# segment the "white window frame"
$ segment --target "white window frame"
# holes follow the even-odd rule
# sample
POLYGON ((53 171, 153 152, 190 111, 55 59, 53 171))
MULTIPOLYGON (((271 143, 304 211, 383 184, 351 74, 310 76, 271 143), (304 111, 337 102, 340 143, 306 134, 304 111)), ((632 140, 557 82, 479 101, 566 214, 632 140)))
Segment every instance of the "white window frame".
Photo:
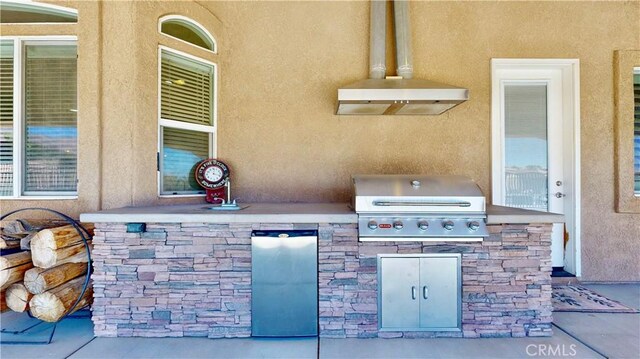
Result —
MULTIPOLYGON (((632 163, 633 169, 635 166, 635 143, 636 142, 632 141, 632 146, 634 146, 632 149, 632 154, 633 158, 632 163)), ((633 67, 633 75, 640 75, 640 66, 635 66, 637 67, 633 67)), ((640 198, 640 192, 636 192, 634 187, 632 188, 635 197, 640 198)), ((632 80, 632 91, 635 81, 636 80, 632 80)), ((633 182, 635 185, 635 172, 633 177, 632 177, 634 182, 633 182)), ((632 135, 632 139, 636 139, 634 135, 632 135)), ((635 126, 635 122, 632 127, 632 131, 633 130, 633 126, 635 126)))
POLYGON ((176 40, 202 50, 210 53, 217 54, 218 46, 214 36, 203 26, 199 23, 192 19, 185 16, 179 15, 167 15, 160 18, 158 22, 158 32, 162 35, 176 40), (186 41, 181 39, 162 32, 162 24, 167 21, 171 21, 172 20, 177 20, 184 21, 190 23, 194 26, 198 27, 208 38, 212 42, 213 46, 213 51, 186 41))
MULTIPOLYGON (((14 68, 13 79, 14 83, 13 100, 13 195, 9 196, 0 196, 2 200, 10 199, 43 200, 77 199, 78 195, 77 188, 75 192, 60 192, 56 191, 46 192, 23 192, 24 183, 24 146, 24 133, 23 128, 25 120, 24 115, 24 93, 23 89, 24 77, 23 71, 24 67, 23 49, 25 44, 34 43, 41 43, 45 42, 52 45, 58 45, 73 44, 77 46, 77 36, 0 36, 0 40, 11 40, 14 42, 14 68)), ((78 126, 76 129, 78 133, 76 146, 79 150, 79 139, 80 135, 78 126)), ((79 164, 80 152, 78 149, 78 156, 77 160, 79 164)), ((79 107, 77 112, 80 113, 79 107)))
POLYGON ((76 22, 33 22, 3 23, 3 25, 72 25, 78 23, 78 10, 76 9, 62 6, 44 3, 27 0, 3 0, 1 1, 7 4, 16 4, 21 5, 35 9, 40 8, 47 10, 54 13, 61 13, 67 15, 71 15, 76 17, 76 22))
POLYGON ((158 50, 157 95, 158 105, 157 111, 158 123, 157 172, 158 196, 162 198, 201 197, 205 196, 204 189, 202 193, 180 194, 169 194, 163 193, 163 184, 162 180, 163 166, 163 148, 162 144, 163 140, 163 134, 162 129, 165 127, 209 133, 209 157, 215 157, 217 153, 217 123, 218 103, 217 99, 218 87, 218 68, 216 63, 163 45, 159 45, 158 50), (213 97, 212 102, 213 106, 212 117, 212 126, 208 126, 167 119, 162 118, 161 88, 162 70, 162 52, 164 51, 197 61, 213 67, 213 97))

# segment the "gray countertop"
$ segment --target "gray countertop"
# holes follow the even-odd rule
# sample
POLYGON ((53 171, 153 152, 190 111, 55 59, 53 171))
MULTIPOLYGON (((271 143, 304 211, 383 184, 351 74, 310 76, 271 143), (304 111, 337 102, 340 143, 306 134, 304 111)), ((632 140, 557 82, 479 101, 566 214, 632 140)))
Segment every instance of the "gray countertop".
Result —
POLYGON ((564 222, 564 215, 554 213, 529 210, 493 205, 487 205, 487 224, 501 224, 505 223, 510 224, 539 223, 560 223, 564 222))
MULTIPOLYGON (((347 203, 257 203, 242 205, 247 207, 239 211, 215 211, 207 208, 212 206, 204 203, 193 205, 181 205, 138 207, 128 207, 81 214, 79 219, 84 222, 126 222, 169 223, 191 222, 204 223, 357 223, 357 216, 347 203)), ((515 224, 528 223, 555 223, 564 221, 564 215, 499 206, 487 205, 487 224, 511 223, 515 224)))
POLYGON ((155 206, 145 207, 128 207, 108 210, 92 213, 85 213, 80 215, 80 220, 84 222, 136 222, 159 223, 201 222, 208 223, 357 223, 357 214, 345 203, 263 203, 241 204, 244 209, 237 211, 221 211, 208 209, 213 205, 205 203, 194 205, 155 206))

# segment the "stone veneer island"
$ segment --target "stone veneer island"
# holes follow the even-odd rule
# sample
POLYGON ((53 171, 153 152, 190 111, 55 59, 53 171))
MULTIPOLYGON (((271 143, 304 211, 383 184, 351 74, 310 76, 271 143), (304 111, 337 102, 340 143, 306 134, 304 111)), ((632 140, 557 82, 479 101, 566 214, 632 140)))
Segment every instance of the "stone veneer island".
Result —
POLYGON ((188 337, 232 338, 251 336, 251 230, 296 229, 318 229, 319 293, 319 315, 320 337, 329 338, 463 337, 467 338, 543 336, 552 336, 551 273, 551 223, 564 220, 560 215, 490 206, 487 220, 490 237, 481 242, 358 242, 357 217, 345 204, 256 204, 238 213, 213 213, 202 205, 130 208, 83 214, 81 220, 95 223, 93 258, 94 301, 92 311, 95 335, 103 337, 188 337), (377 254, 403 254, 428 253, 460 253, 462 257, 462 331, 378 331, 377 254), (127 223, 146 223, 146 232, 127 233, 127 223))

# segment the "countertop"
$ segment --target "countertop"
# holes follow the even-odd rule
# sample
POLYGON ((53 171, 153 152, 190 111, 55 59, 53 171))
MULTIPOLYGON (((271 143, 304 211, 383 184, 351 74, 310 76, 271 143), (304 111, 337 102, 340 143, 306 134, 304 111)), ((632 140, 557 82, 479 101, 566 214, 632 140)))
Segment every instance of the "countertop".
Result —
MULTIPOLYGON (((120 222, 171 223, 189 222, 202 223, 357 223, 357 216, 347 203, 263 203, 241 204, 247 207, 239 211, 217 211, 209 209, 211 205, 203 203, 194 205, 181 205, 138 207, 128 207, 81 214, 79 219, 83 222, 120 222)), ((487 205, 487 224, 510 223, 514 224, 533 223, 555 223, 564 222, 564 216, 560 214, 527 210, 500 206, 487 205)))
POLYGON ((564 215, 548 212, 544 212, 508 207, 493 205, 487 205, 487 224, 513 224, 536 223, 564 223, 564 215))

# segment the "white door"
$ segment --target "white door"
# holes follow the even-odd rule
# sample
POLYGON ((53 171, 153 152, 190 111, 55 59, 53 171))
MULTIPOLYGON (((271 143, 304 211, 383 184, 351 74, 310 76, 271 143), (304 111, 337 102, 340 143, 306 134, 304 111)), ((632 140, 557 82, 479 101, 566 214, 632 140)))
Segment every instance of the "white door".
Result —
MULTIPOLYGON (((572 146, 573 133, 567 133, 567 115, 563 85, 563 71, 557 68, 540 66, 517 66, 509 68, 498 68, 494 62, 493 85, 493 204, 547 212, 566 214, 574 207, 569 202, 575 200, 575 195, 567 196, 567 192, 574 193, 575 179, 571 175, 568 181, 564 172, 571 172, 574 150, 572 146)), ((552 241, 552 267, 565 267, 565 238, 570 238, 574 223, 558 223, 553 226, 552 241)), ((570 221, 575 217, 570 215, 566 218, 570 221)))

